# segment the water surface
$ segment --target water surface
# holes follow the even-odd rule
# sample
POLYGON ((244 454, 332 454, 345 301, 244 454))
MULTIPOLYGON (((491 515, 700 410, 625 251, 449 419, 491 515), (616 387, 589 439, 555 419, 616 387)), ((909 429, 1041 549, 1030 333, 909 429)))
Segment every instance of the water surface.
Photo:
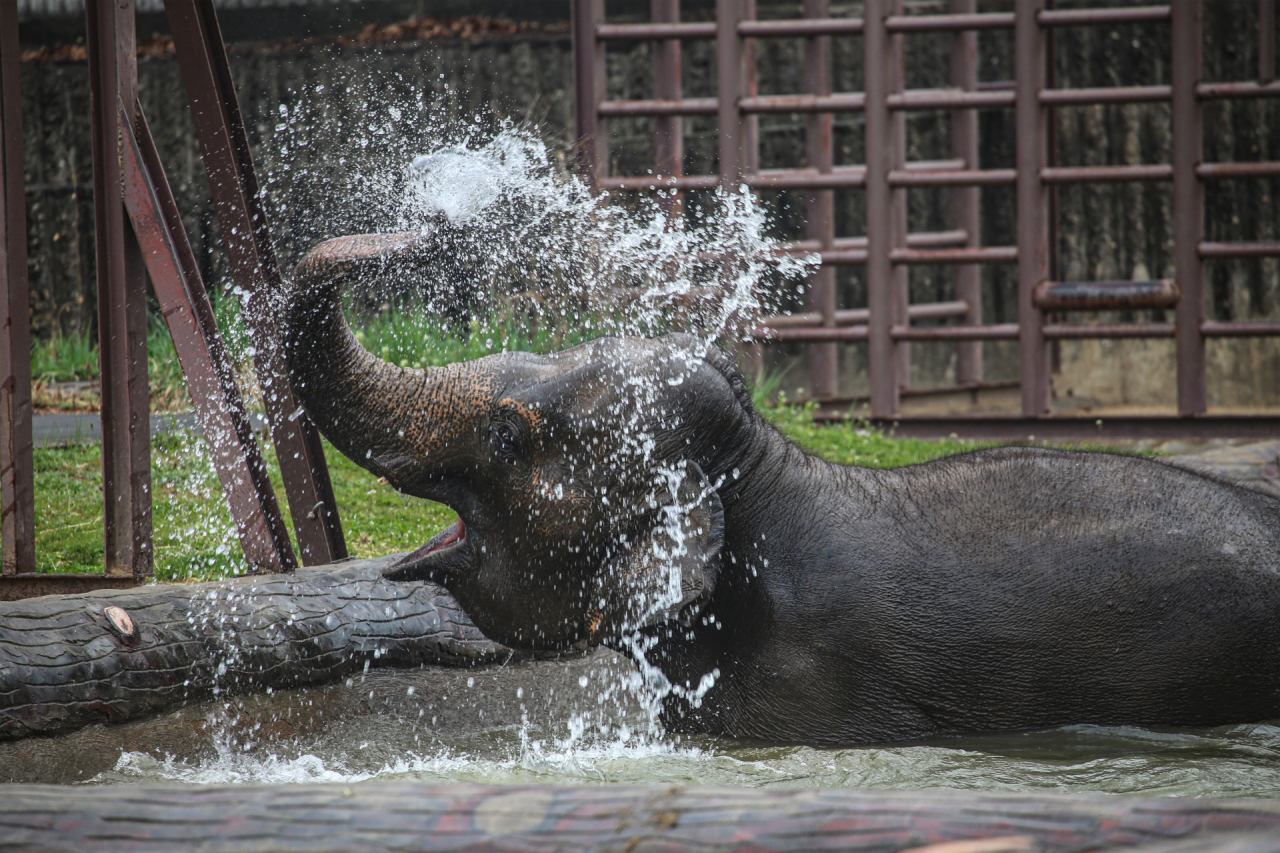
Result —
POLYGON ((77 782, 95 784, 171 781, 199 783, 288 783, 408 778, 440 784, 455 782, 548 784, 681 783, 787 788, 838 787, 897 789, 944 787, 983 790, 1198 796, 1280 797, 1280 725, 1259 724, 1200 729, 1151 730, 1089 726, 839 749, 771 745, 707 737, 675 737, 656 728, 637 694, 632 665, 605 652, 585 659, 514 664, 475 670, 373 671, 341 683, 196 705, 151 721, 95 727, 65 737, 0 744, 0 774, 4 781, 77 782))

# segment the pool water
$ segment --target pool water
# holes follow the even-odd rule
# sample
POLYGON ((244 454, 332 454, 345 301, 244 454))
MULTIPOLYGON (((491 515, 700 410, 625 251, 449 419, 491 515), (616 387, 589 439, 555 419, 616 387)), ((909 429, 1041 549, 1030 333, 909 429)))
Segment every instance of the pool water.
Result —
POLYGON ((408 778, 443 784, 458 782, 549 784, 684 783, 762 787, 955 788, 1012 791, 1098 792, 1188 796, 1280 797, 1280 725, 1258 724, 1202 729, 1151 730, 1087 726, 839 749, 771 745, 707 737, 677 737, 662 733, 637 697, 630 663, 604 652, 583 659, 518 663, 481 669, 375 670, 340 683, 192 706, 156 719, 115 726, 95 726, 65 737, 0 744, 0 781, 99 784, 165 781, 197 783, 292 783, 408 778))

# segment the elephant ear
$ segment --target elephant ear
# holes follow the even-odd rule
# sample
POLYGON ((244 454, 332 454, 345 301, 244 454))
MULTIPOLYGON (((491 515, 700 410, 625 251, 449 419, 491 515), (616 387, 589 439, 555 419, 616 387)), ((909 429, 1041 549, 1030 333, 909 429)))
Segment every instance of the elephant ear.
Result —
MULTIPOLYGON (((613 598, 620 593, 624 598, 618 614, 620 623, 609 627, 615 630, 637 629, 676 620, 688 626, 702 610, 715 588, 724 533, 723 509, 718 495, 697 463, 685 462, 682 470, 672 471, 655 498, 656 512, 618 568, 605 582, 618 585, 613 598)), ((604 626, 597 624, 594 633, 604 626)))

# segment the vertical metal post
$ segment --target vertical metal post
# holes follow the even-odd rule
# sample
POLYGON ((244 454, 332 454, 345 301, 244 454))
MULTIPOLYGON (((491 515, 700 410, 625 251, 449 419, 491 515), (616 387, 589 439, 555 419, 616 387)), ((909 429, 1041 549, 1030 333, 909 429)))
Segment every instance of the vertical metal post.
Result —
MULTIPOLYGON (((674 101, 681 97, 681 43, 679 39, 654 40, 652 47, 654 98, 674 101)), ((665 176, 678 176, 683 174, 682 118, 678 115, 654 117, 655 173, 665 176)), ((652 18, 655 22, 678 23, 680 18, 680 0, 652 0, 651 7, 652 18)), ((679 218, 682 210, 682 192, 673 189, 660 197, 660 204, 670 221, 679 218)))
MULTIPOLYGON (((908 230, 908 188, 898 187, 890 190, 891 244, 890 251, 906 247, 908 230)), ((909 325, 908 307, 910 300, 910 267, 905 264, 893 264, 892 268, 894 325, 909 325)), ((891 170, 904 169, 906 160, 906 111, 896 110, 889 114, 889 137, 887 143, 891 170)), ((901 93, 905 87, 905 35, 899 32, 890 36, 889 49, 891 57, 887 90, 891 94, 901 93)), ((894 343, 896 379, 899 389, 909 386, 911 373, 911 344, 905 340, 894 343)), ((891 15, 905 15, 905 0, 893 0, 891 15)))
POLYGON ((167 0, 166 5, 175 46, 214 198, 234 280, 251 297, 245 317, 255 340, 255 362, 302 560, 305 565, 331 563, 348 555, 318 430, 301 409, 288 382, 275 320, 285 292, 257 182, 248 142, 212 0, 167 0))
POLYGON ((737 192, 747 166, 744 143, 744 124, 738 101, 743 96, 748 77, 742 40, 738 32, 738 24, 745 18, 746 0, 716 0, 717 63, 720 185, 723 192, 737 192))
MULTIPOLYGON (((974 91, 977 87, 977 61, 978 35, 975 30, 961 30, 952 35, 951 46, 950 77, 951 86, 964 91, 974 91)), ((979 169, 979 130, 977 110, 964 109, 951 112, 951 148, 953 157, 964 162, 964 169, 979 169)), ((980 245, 980 189, 976 186, 964 186, 951 189, 954 226, 966 232, 966 248, 980 245)), ((956 298, 968 303, 969 309, 961 321, 966 325, 981 324, 981 268, 975 264, 961 264, 953 268, 956 298)), ((983 375, 982 344, 979 340, 957 343, 956 381, 960 384, 981 382, 983 375)), ((949 0, 948 11, 954 14, 973 14, 977 8, 976 0, 949 0)))
POLYGON ((0 560, 0 574, 7 575, 35 571, 33 462, 29 300, 21 106, 17 0, 0 0, 0 188, 3 194, 0 210, 0 544, 3 550, 0 560))
POLYGON ((1047 110, 1040 104, 1039 95, 1045 84, 1045 34, 1037 19, 1044 0, 1015 0, 1015 123, 1016 128, 1018 285, 1021 404, 1024 417, 1037 417, 1048 413, 1049 401, 1048 352, 1042 332, 1043 317, 1033 300, 1037 285, 1048 278, 1049 249, 1048 196, 1040 175, 1047 162, 1047 110))
POLYGON ((105 574, 145 576, 151 573, 152 555, 146 332, 146 283, 140 248, 125 214, 120 156, 121 124, 132 118, 121 114, 119 105, 136 103, 136 34, 132 0, 91 0, 86 4, 92 117, 103 447, 105 554, 105 574))
POLYGON ((1264 85, 1273 81, 1276 75, 1276 0, 1259 0, 1258 25, 1258 82, 1264 85))
POLYGON ((1207 408, 1205 342, 1200 330, 1204 315, 1203 265, 1198 251, 1203 235, 1203 188, 1195 171, 1203 156, 1202 110, 1194 90, 1201 77, 1201 5, 1199 0, 1172 2, 1171 43, 1173 57, 1171 78, 1172 96, 1172 142, 1174 249, 1175 274, 1180 293, 1176 314, 1176 353, 1179 414, 1186 416, 1203 413, 1207 408))
POLYGON ((576 133, 580 171, 592 189, 596 189, 601 178, 607 174, 608 167, 607 124, 598 116, 598 105, 605 95, 606 85, 605 44, 596 38, 596 27, 604 21, 604 0, 573 0, 573 27, 572 40, 575 75, 576 133))
MULTIPOLYGON (((741 117, 743 132, 743 173, 755 173, 759 171, 759 115, 753 113, 741 117)), ((744 53, 743 62, 745 81, 739 95, 746 97, 757 97, 759 93, 755 57, 756 38, 744 38, 742 48, 744 53)), ((743 16, 745 20, 755 20, 757 16, 757 0, 743 0, 743 16)))
MULTIPOLYGON (((829 113, 809 113, 805 120, 806 165, 822 173, 831 173, 833 164, 833 115, 829 113)), ((834 192, 830 190, 810 190, 807 200, 807 235, 810 240, 817 240, 824 251, 832 249, 834 240, 834 192)), ((837 393, 837 346, 834 342, 809 345, 812 396, 819 399, 835 397, 837 393)), ((805 38, 805 92, 820 96, 830 95, 829 68, 829 36, 805 38)), ((834 327, 836 306, 834 265, 824 264, 810 275, 809 310, 821 314, 823 326, 834 327)), ((803 13, 806 18, 824 18, 830 15, 830 0, 804 0, 803 13)))
POLYGON ((893 54, 885 22, 890 6, 889 0, 866 0, 864 5, 865 123, 867 232, 868 342, 871 409, 872 417, 887 418, 897 414, 899 405, 899 387, 894 345, 891 332, 896 316, 895 296, 891 255, 893 235, 892 199, 888 179, 895 154, 891 139, 891 120, 887 98, 892 77, 893 54))

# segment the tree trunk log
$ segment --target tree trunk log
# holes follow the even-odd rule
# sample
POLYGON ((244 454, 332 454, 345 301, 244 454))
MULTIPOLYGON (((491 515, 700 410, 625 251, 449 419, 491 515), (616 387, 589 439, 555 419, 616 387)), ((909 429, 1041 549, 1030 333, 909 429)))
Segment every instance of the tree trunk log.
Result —
POLYGON ((338 785, 208 787, 165 785, 104 787, 0 786, 0 845, 7 849, 102 851, 164 850, 237 851, 538 851, 574 850, 625 853, 704 851, 847 851, 877 853, 932 847, 927 853, 1073 853, 1112 848, 1173 853, 1277 853, 1280 849, 1280 804, 1272 801, 1163 799, 1098 796, 992 794, 952 791, 891 792, 819 791, 623 786, 593 787, 488 787, 462 784, 441 788, 405 780, 338 785))
POLYGON ((144 717, 216 695, 319 683, 373 666, 406 666, 434 663, 466 665, 507 659, 513 653, 483 637, 446 592, 432 584, 400 584, 383 580, 380 573, 395 557, 298 570, 296 574, 253 576, 200 584, 157 584, 126 590, 42 597, 0 604, 0 740, 67 732, 95 722, 116 722, 144 717))

